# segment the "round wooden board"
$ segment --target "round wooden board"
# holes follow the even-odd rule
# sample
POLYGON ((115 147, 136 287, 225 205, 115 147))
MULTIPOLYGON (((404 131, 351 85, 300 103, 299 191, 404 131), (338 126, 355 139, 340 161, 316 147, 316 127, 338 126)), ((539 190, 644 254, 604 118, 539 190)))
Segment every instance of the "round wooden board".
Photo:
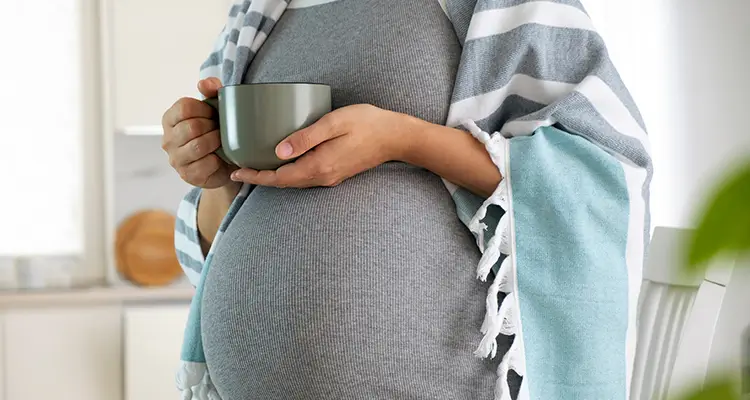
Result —
POLYGON ((182 273, 181 268, 176 257, 174 246, 174 235, 175 217, 168 212, 156 210, 145 210, 132 215, 120 224, 116 233, 116 239, 115 248, 117 269, 124 278, 138 285, 145 286, 164 286, 176 280, 182 273))

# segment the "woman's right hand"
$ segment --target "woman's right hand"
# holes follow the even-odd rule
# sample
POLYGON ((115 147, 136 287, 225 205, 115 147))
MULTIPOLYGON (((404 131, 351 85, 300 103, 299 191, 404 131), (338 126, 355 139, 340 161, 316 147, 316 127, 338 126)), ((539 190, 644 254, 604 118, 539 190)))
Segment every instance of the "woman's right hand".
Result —
MULTIPOLYGON (((168 154, 170 164, 188 184, 206 189, 220 188, 233 183, 230 179, 231 172, 235 169, 220 158, 214 153, 220 146, 220 136, 217 123, 214 119, 215 110, 209 105, 197 99, 191 98, 183 98, 178 101, 165 112, 162 119, 163 133, 162 149, 168 154)), ((208 78, 198 82, 198 90, 207 98, 216 96, 221 85, 220 79, 214 78, 208 78)))

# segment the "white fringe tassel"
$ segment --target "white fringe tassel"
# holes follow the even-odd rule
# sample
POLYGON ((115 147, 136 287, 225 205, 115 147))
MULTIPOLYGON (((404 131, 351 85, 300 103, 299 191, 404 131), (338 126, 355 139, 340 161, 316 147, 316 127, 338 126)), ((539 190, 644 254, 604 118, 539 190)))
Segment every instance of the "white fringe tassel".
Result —
POLYGON ((521 351, 522 347, 521 345, 522 339, 517 335, 514 339, 509 351, 505 354, 498 367, 498 376, 499 378, 496 383, 495 392, 495 400, 512 400, 507 378, 510 370, 514 370, 518 375, 523 376, 525 375, 525 364, 521 351))
POLYGON ((487 247, 484 251, 477 268, 477 278, 485 282, 493 266, 497 263, 501 256, 501 254, 509 254, 501 252, 503 249, 510 247, 508 243, 508 229, 509 221, 506 213, 501 218, 496 228, 493 236, 488 242, 487 247))
POLYGON ((183 361, 180 366, 176 374, 176 384, 179 391, 181 400, 222 400, 212 383, 205 363, 201 363, 187 362, 183 361))
MULTIPOLYGON (((467 120, 462 125, 479 141, 485 145, 486 150, 489 154, 491 159, 496 166, 503 177, 506 175, 505 166, 506 162, 504 141, 507 139, 498 134, 491 136, 487 133, 483 131, 472 120, 467 120)), ((484 235, 487 225, 481 222, 485 218, 490 205, 497 205, 507 210, 507 187, 501 182, 490 197, 486 199, 469 223, 469 229, 476 234, 477 240, 477 245, 483 254, 485 250, 484 235)), ((492 249, 492 243, 488 243, 488 247, 492 249)), ((486 280, 486 276, 482 281, 486 280)))
MULTIPOLYGON (((504 209, 503 210, 507 209, 507 186, 500 183, 491 196, 487 198, 469 222, 469 230, 477 234, 476 240, 480 251, 484 253, 485 247, 484 234, 488 226, 482 222, 481 222, 486 216, 490 205, 497 205, 504 209)), ((499 222, 498 226, 504 225, 499 222)))
POLYGON ((512 400, 508 382, 508 374, 511 369, 521 376, 525 376, 525 361, 523 353, 523 340, 516 322, 519 310, 515 288, 515 278, 511 258, 509 207, 508 196, 509 190, 506 178, 506 164, 505 139, 499 132, 492 136, 482 130, 472 121, 466 121, 463 125, 478 140, 483 143, 493 162, 498 168, 503 178, 495 191, 482 205, 470 222, 469 228, 476 235, 478 246, 482 252, 482 257, 477 268, 477 278, 485 282, 493 266, 500 260, 503 254, 507 256, 502 262, 495 278, 487 293, 485 318, 480 330, 484 335, 475 353, 480 358, 495 358, 497 351, 497 337, 501 334, 514 337, 511 347, 503 357, 498 367, 495 394, 495 400, 512 400), (484 247, 484 236, 487 225, 481 222, 486 216, 490 205, 499 205, 505 212, 496 228, 493 236, 484 247), (498 292, 507 293, 502 302, 498 307, 498 292))

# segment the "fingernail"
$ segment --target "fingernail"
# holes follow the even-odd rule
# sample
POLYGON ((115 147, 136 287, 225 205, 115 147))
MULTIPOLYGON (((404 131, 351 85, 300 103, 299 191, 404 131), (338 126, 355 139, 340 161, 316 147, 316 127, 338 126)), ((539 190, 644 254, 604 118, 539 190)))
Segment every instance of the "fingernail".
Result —
POLYGON ((230 175, 230 179, 233 181, 239 181, 239 173, 237 170, 230 175))
POLYGON ((279 157, 283 157, 283 158, 291 156, 293 150, 292 146, 288 142, 284 142, 279 145, 277 149, 277 153, 279 157))

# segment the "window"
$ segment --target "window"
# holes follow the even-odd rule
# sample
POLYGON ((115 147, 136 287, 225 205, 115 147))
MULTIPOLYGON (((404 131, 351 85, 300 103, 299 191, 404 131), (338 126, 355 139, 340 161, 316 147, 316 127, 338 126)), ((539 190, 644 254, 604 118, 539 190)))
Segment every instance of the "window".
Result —
POLYGON ((83 249, 82 191, 83 169, 82 140, 83 136, 82 73, 81 0, 2 0, 0 4, 0 47, 3 53, 3 60, 0 64, 0 80, 3 93, 1 103, 3 148, 0 152, 0 170, 3 178, 0 202, 0 255, 33 255, 80 254, 83 249))

